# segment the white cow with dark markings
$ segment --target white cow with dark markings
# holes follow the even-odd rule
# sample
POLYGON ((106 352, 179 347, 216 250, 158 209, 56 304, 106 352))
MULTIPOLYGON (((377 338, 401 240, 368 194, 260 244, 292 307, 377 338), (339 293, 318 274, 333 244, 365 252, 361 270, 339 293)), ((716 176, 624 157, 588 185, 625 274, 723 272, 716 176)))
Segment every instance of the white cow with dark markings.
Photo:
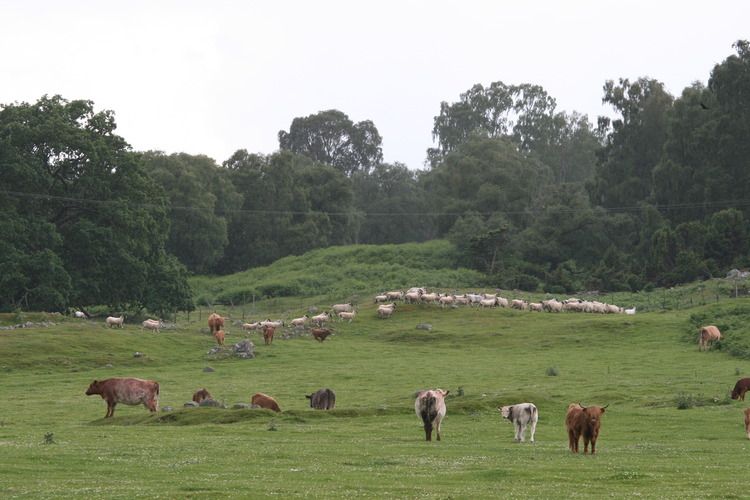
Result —
POLYGON ((524 443, 527 430, 527 426, 530 426, 530 442, 533 443, 534 441, 535 428, 538 420, 538 412, 536 406, 531 403, 521 403, 516 405, 500 407, 496 408, 502 413, 502 417, 507 419, 513 422, 515 430, 514 442, 524 443))

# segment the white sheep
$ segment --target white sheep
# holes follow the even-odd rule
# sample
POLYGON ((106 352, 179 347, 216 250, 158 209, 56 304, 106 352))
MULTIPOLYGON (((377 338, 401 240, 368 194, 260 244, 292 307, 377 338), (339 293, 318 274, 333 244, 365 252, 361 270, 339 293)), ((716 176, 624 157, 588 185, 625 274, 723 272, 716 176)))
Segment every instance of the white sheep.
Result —
POLYGON ((337 314, 341 312, 349 312, 353 306, 353 304, 351 303, 345 303, 343 304, 337 304, 332 306, 332 312, 333 314, 337 314))
POLYGON ((311 324, 315 326, 323 326, 331 318, 331 314, 327 312, 324 312, 320 314, 315 316, 311 316, 311 324))
POLYGON ((161 322, 157 320, 148 319, 144 321, 143 320, 141 330, 145 329, 143 328, 148 328, 158 333, 161 331, 159 329, 161 325, 161 322))
POLYGON ((308 318, 308 317, 307 313, 303 316, 298 318, 292 319, 289 324, 295 327, 301 326, 304 326, 308 318))
POLYGON ((118 328, 123 328, 124 316, 124 315, 119 316, 121 317, 113 317, 111 316, 106 318, 105 327, 105 328, 109 328, 111 324, 112 325, 116 325, 120 327, 118 328))
POLYGON ((262 329, 269 328, 273 328, 275 329, 284 326, 284 322, 283 320, 271 321, 270 318, 260 322, 260 325, 262 329))
POLYGON ((438 301, 443 309, 444 309, 446 305, 451 306, 456 302, 456 298, 454 295, 450 294, 451 295, 447 295, 441 296, 438 300, 438 301))
POLYGON ((244 331, 245 330, 258 330, 262 329, 262 326, 260 322, 254 322, 252 323, 243 323, 242 327, 244 331))
POLYGON ((396 306, 395 302, 388 305, 382 305, 378 307, 377 312, 377 316, 381 318, 390 317, 393 311, 396 306))
POLYGON ((339 318, 339 322, 343 321, 344 319, 348 319, 349 321, 347 322, 351 323, 355 316, 356 316, 357 310, 349 312, 347 311, 343 311, 338 314, 339 318))
POLYGON ((632 315, 636 314, 636 307, 635 305, 631 308, 633 309, 627 309, 624 311, 626 315, 627 314, 632 315))

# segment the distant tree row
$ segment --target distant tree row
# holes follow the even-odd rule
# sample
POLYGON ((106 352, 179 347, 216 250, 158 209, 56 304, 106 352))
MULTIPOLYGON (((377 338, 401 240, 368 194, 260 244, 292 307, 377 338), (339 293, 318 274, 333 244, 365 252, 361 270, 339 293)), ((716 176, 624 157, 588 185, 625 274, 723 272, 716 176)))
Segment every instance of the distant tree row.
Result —
POLYGON ((750 44, 738 40, 734 54, 713 68, 707 86, 696 82, 675 99, 659 81, 646 78, 605 82, 603 100, 616 111, 616 119, 599 118, 595 127, 584 114, 556 112, 556 101, 537 85, 477 84, 452 103, 442 102, 432 132, 437 147, 428 150, 423 170, 383 162, 381 137, 372 121, 354 122, 336 109, 294 119, 288 131, 279 131, 279 151, 266 155, 239 150, 220 165, 207 156, 134 151, 116 134, 113 112, 94 112, 93 103, 46 96, 34 104, 4 105, 0 113, 0 288, 0 310, 23 308, 51 310, 90 304, 138 307, 159 311, 191 308, 185 277, 189 272, 228 274, 317 248, 355 243, 388 244, 447 238, 460 250, 461 264, 482 271, 495 286, 565 293, 583 289, 632 290, 705 278, 748 265, 750 153, 750 44))

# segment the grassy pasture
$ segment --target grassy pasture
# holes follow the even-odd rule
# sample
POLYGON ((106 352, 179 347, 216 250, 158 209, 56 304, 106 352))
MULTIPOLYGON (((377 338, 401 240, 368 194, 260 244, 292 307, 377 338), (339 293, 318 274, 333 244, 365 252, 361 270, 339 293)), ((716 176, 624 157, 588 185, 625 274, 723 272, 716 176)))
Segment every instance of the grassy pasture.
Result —
MULTIPOLYGON (((4 498, 198 498, 329 497, 406 498, 599 498, 603 497, 696 498, 745 498, 750 485, 744 473, 750 450, 741 419, 746 403, 727 399, 735 380, 750 373, 747 363, 718 350, 699 354, 696 343, 686 341, 690 314, 699 311, 711 316, 713 305, 687 310, 625 315, 558 314, 398 305, 391 320, 377 320, 373 306, 363 300, 354 324, 335 323, 336 334, 321 344, 302 334, 285 340, 279 331, 272 346, 265 346, 258 335, 227 324, 227 344, 249 337, 256 345, 256 359, 214 358, 206 353, 216 344, 203 323, 187 323, 155 334, 128 323, 123 330, 106 330, 102 322, 28 314, 23 320, 55 324, 0 331, 0 376, 3 397, 0 406, 0 495, 4 498), (102 419, 107 407, 100 397, 83 395, 90 381, 116 376, 132 376, 160 381, 160 411, 151 415, 143 407, 118 406, 113 419, 102 419), (596 457, 569 453, 564 426, 565 409, 571 403, 610 405, 605 414, 596 457), (414 391, 437 387, 450 390, 441 442, 427 442, 413 409, 414 391), (496 406, 533 401, 541 411, 535 443, 513 444, 513 425, 501 419, 496 406), (312 411, 303 395, 327 386, 337 393, 336 411, 312 411), (255 391, 274 395, 284 412, 230 409, 234 403, 248 403, 255 391), (230 408, 182 408, 195 390, 204 387, 230 408), (700 404, 678 411, 676 399, 689 398, 700 404), (414 328, 424 322, 433 325, 431 332, 414 328), (550 367, 556 368, 556 377, 545 374, 550 367)), ((287 317, 301 316, 305 310, 291 310, 287 317)), ((14 324, 19 318, 5 317, 3 324, 14 324)))

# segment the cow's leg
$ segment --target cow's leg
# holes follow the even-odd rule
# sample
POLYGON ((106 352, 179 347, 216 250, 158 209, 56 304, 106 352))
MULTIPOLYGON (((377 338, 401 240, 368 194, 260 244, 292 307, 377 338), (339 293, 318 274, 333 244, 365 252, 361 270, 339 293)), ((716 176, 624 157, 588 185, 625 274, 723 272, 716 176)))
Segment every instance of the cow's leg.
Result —
POLYGON ((525 441, 525 437, 527 429, 527 424, 522 422, 520 426, 520 432, 519 437, 520 443, 524 443, 525 441))
POLYGON ((534 443, 534 439, 535 429, 537 421, 533 420, 530 423, 530 442, 533 443, 534 443))
POLYGON ((437 437, 436 436, 437 441, 440 441, 441 439, 441 432, 440 434, 441 428, 441 420, 438 420, 436 425, 437 437))
POLYGON ((591 443, 591 454, 594 455, 596 454, 596 449, 595 451, 596 443, 596 439, 594 438, 592 438, 591 443))
POLYGON ((589 437, 584 434, 583 438, 584 444, 584 448, 583 455, 588 454, 589 440, 590 442, 589 437))
POLYGON ((578 453, 578 439, 575 435, 573 431, 569 431, 568 433, 569 437, 569 447, 572 452, 577 453, 578 453))
POLYGON ((107 413, 105 416, 105 418, 109 418, 113 416, 116 405, 116 402, 109 403, 108 401, 108 406, 107 413))

